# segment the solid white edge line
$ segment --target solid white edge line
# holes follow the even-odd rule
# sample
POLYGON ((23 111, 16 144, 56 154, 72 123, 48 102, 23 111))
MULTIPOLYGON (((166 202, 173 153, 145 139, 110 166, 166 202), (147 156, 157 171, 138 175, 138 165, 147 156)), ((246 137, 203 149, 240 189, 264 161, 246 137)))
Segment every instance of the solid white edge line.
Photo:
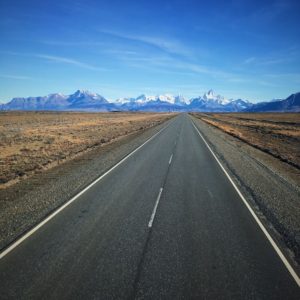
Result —
POLYGON ((259 219, 251 207, 234 182, 221 163, 203 136, 195 125, 193 121, 192 122, 192 123, 197 132, 215 159, 231 183, 242 200, 259 226, 276 252, 287 269, 296 282, 299 287, 300 287, 300 279, 297 274, 284 255, 264 226, 259 219))
POLYGON ((169 162, 169 166, 171 164, 173 156, 173 153, 170 157, 169 162))
POLYGON ((153 209, 153 212, 152 212, 150 220, 148 224, 148 227, 151 228, 156 214, 157 209, 161 196, 163 189, 164 188, 160 188, 159 193, 157 197, 157 199, 155 205, 153 209))
POLYGON ((10 246, 0 253, 0 259, 1 259, 9 253, 19 245, 25 240, 33 234, 40 228, 53 218, 65 208, 68 206, 94 185, 102 179, 120 165, 131 156, 149 142, 153 139, 170 125, 173 121, 161 129, 151 137, 145 141, 145 142, 130 153, 128 154, 121 160, 107 171, 91 183, 85 188, 80 192, 61 206, 51 214, 21 237, 14 242, 10 246))

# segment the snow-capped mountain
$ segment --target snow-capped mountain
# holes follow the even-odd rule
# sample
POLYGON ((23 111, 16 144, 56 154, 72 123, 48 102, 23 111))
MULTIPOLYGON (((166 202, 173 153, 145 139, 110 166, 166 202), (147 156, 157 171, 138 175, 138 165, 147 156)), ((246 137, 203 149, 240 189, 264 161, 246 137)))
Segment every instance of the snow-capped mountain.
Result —
POLYGON ((129 103, 133 104, 144 105, 150 102, 164 102, 172 104, 181 105, 186 105, 187 103, 186 99, 181 95, 174 96, 169 94, 161 95, 150 96, 143 94, 135 98, 120 98, 115 101, 116 104, 124 104, 129 103))
POLYGON ((55 93, 57 94, 51 94, 47 96, 42 97, 14 98, 8 103, 3 105, 4 110, 51 110, 53 109, 58 110, 61 108, 65 108, 69 104, 66 96, 59 93, 55 93))
POLYGON ((254 112, 300 112, 300 92, 297 93, 293 94, 292 94, 288 97, 286 99, 280 100, 273 100, 269 102, 262 102, 255 104, 254 104, 249 108, 245 111, 254 112))
POLYGON ((78 101, 82 101, 83 99, 94 102, 108 102, 105 98, 98 94, 90 92, 86 90, 78 90, 73 94, 69 96, 69 97, 73 99, 73 102, 78 101))
POLYGON ((118 105, 121 105, 127 103, 133 102, 137 99, 135 98, 119 98, 114 101, 111 101, 118 105))
POLYGON ((221 105, 225 105, 231 102, 230 101, 224 97, 219 95, 215 95, 213 90, 209 90, 208 92, 203 95, 202 99, 207 102, 212 103, 212 102, 217 103, 221 105))
POLYGON ((0 105, 0 110, 44 110, 67 111, 157 111, 155 112, 172 111, 178 112, 182 111, 225 112, 256 111, 300 111, 299 97, 300 93, 294 94, 284 100, 279 100, 268 102, 253 104, 246 100, 240 99, 228 99, 222 96, 216 94, 211 90, 201 96, 187 100, 181 95, 175 96, 168 94, 151 96, 143 94, 135 98, 120 98, 115 101, 109 101, 101 95, 84 90, 78 90, 73 94, 69 95, 65 95, 58 93, 42 97, 14 98, 8 103, 0 105))
POLYGON ((74 94, 68 95, 64 95, 59 93, 53 94, 47 95, 49 96, 38 97, 18 98, 14 98, 9 102, 7 104, 3 104, 1 108, 3 110, 102 110, 106 111, 110 108, 114 109, 115 106, 107 101, 105 98, 100 95, 87 91, 81 90, 77 90, 74 94))
POLYGON ((8 103, 1 106, 1 110, 72 110, 95 111, 111 111, 115 110, 128 111, 221 111, 219 112, 240 111, 252 105, 248 102, 240 99, 236 100, 229 100, 219 95, 215 95, 212 89, 210 90, 202 96, 188 100, 187 100, 181 95, 174 96, 169 94, 159 95, 147 95, 143 94, 135 98, 120 98, 115 101, 108 101, 101 95, 84 90, 77 90, 74 94, 68 95, 58 94, 51 94, 47 96, 41 97, 15 98, 8 103))
POLYGON ((184 111, 187 107, 187 102, 184 97, 180 95, 174 96, 169 94, 161 95, 147 95, 143 94, 135 98, 121 98, 117 99, 114 103, 118 106, 119 110, 140 111, 184 111))
POLYGON ((69 108, 72 109, 89 109, 89 108, 93 109, 102 108, 107 104, 109 104, 109 102, 102 96, 101 95, 84 90, 78 90, 73 94, 69 95, 68 100, 70 104, 69 108))
POLYGON ((247 100, 239 99, 235 100, 230 100, 230 101, 227 105, 226 103, 226 107, 230 109, 230 111, 235 112, 243 111, 244 110, 250 108, 253 104, 247 100))
POLYGON ((252 105, 249 101, 240 99, 235 100, 231 99, 227 99, 224 97, 219 95, 215 95, 213 91, 214 90, 209 90, 209 91, 202 96, 201 96, 191 99, 189 107, 192 110, 210 112, 232 112, 241 111, 251 106, 252 105))

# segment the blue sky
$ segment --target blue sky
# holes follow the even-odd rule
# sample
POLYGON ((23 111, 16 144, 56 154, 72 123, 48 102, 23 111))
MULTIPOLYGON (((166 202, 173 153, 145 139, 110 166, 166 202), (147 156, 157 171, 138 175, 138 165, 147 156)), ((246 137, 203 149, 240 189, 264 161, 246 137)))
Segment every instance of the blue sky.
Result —
POLYGON ((248 1, 244 0, 222 1, 162 1, 66 0, 55 1, 25 0, 0 0, 1 19, 0 24, 0 101, 6 102, 13 97, 46 95, 55 92, 70 94, 77 89, 86 89, 99 93, 109 99, 138 95, 142 93, 151 94, 167 93, 182 94, 188 98, 201 95, 210 88, 229 98, 244 98, 255 102, 277 98, 285 98, 291 93, 300 91, 300 1, 248 1))

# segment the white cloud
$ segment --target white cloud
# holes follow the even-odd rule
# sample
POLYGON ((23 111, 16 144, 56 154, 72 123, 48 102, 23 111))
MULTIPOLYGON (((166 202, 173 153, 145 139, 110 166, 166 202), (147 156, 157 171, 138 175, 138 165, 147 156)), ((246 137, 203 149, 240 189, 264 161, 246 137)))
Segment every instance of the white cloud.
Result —
POLYGON ((1 53, 10 55, 19 56, 29 57, 38 58, 49 61, 53 62, 60 63, 68 64, 87 69, 91 70, 100 71, 107 71, 107 69, 96 66, 79 61, 72 58, 57 56, 46 54, 27 53, 23 53, 13 52, 8 51, 6 52, 0 52, 1 53))
POLYGON ((2 78, 9 79, 24 80, 31 80, 32 78, 27 76, 13 75, 4 74, 0 74, 1 79, 2 78))
POLYGON ((139 35, 135 35, 127 34, 120 32, 108 30, 100 30, 101 33, 107 34, 120 38, 139 42, 147 44, 158 48, 168 53, 177 54, 185 56, 189 56, 191 55, 191 51, 184 45, 179 40, 155 36, 139 35))
POLYGON ((44 40, 40 42, 47 45, 56 46, 71 46, 69 47, 78 46, 103 46, 106 44, 102 42, 98 42, 92 41, 93 42, 87 41, 77 41, 73 42, 69 41, 48 40, 44 40))
POLYGON ((103 71, 106 69, 101 68, 88 64, 84 63, 80 61, 69 58, 64 57, 56 56, 41 54, 35 54, 34 56, 38 58, 41 58, 49 61, 53 61, 53 62, 69 64, 77 66, 83 68, 93 70, 98 70, 103 71))

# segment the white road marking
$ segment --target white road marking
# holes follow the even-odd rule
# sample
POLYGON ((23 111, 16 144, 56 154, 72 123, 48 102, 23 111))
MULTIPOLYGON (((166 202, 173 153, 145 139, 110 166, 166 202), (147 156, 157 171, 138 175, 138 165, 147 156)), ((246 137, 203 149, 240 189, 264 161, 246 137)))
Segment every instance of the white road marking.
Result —
POLYGON ((164 188, 160 188, 159 193, 157 197, 157 199, 154 207, 153 210, 150 220, 148 224, 148 227, 151 228, 153 223, 153 219, 154 220, 157 209, 161 196, 163 189, 164 188))
POLYGON ((213 198, 214 198, 213 194, 212 193, 209 189, 207 189, 208 193, 212 199, 213 198))
POLYGON ((203 136, 195 125, 193 121, 192 123, 194 127, 205 144, 214 157, 224 173, 231 183, 242 200, 250 212, 252 216, 257 223, 260 228, 265 235, 268 240, 279 257, 289 272, 296 282, 299 287, 300 287, 300 279, 295 271, 273 239, 259 219, 251 207, 234 182, 221 163, 203 136))
POLYGON ((170 157, 169 162, 169 166, 171 164, 173 156, 173 153, 170 157))
POLYGON ((172 123, 175 121, 173 121, 164 127, 147 140, 126 156, 111 168, 95 180, 80 192, 61 206, 55 211, 47 217, 41 222, 17 240, 2 252, 0 254, 0 259, 1 259, 9 253, 19 245, 25 240, 33 234, 39 229, 53 218, 64 209, 77 199, 84 193, 115 169, 131 156, 149 142, 153 139, 164 130, 172 123))

